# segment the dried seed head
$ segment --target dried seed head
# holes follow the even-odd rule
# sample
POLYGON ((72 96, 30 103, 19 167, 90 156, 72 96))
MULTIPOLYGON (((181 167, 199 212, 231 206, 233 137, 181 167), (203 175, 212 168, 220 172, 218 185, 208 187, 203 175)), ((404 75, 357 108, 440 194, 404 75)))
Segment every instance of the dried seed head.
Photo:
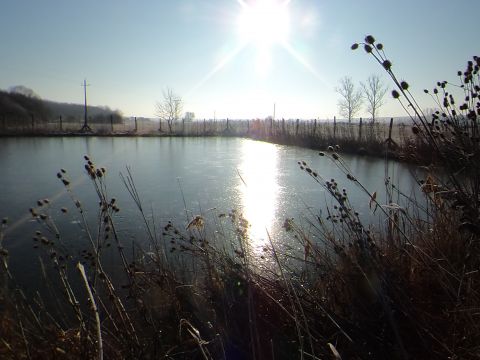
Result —
POLYGON ((395 90, 392 91, 392 96, 394 99, 398 99, 400 96, 399 92, 395 90))
POLYGON ((402 89, 404 90, 408 90, 409 86, 409 85, 406 81, 402 81, 400 84, 402 89))
POLYGON ((388 60, 384 60, 382 64, 383 66, 387 71, 391 69, 392 65, 392 63, 388 60))
POLYGON ((382 43, 378 43, 376 46, 378 50, 381 50, 379 51, 383 50, 383 44, 382 43))
POLYGON ((358 43, 355 43, 351 45, 351 50, 355 50, 358 49, 359 45, 358 43))
POLYGON ((372 35, 368 35, 365 37, 365 41, 366 43, 371 45, 374 44, 375 40, 375 39, 372 35))
POLYGON ((364 49, 367 53, 371 53, 373 49, 372 48, 370 45, 366 44, 364 45, 364 49))

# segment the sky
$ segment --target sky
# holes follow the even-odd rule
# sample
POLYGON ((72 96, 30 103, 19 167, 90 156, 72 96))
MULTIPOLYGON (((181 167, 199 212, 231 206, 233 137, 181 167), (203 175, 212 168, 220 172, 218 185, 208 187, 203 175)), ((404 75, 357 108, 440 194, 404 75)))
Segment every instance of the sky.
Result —
MULTIPOLYGON (((341 77, 350 76, 357 86, 372 74, 381 75, 385 84, 392 88, 387 76, 376 62, 363 51, 350 51, 351 43, 362 41, 366 35, 371 34, 382 43, 398 77, 407 81, 423 108, 433 107, 432 101, 423 93, 423 88, 432 88, 438 80, 456 81, 456 70, 463 70, 467 61, 474 55, 480 55, 480 42, 478 38, 478 15, 480 11, 480 1, 410 0, 397 1, 361 0, 141 0, 88 0, 76 1, 54 0, 1 0, 0 8, 0 90, 24 84, 45 99, 74 103, 83 103, 83 80, 88 79, 88 103, 121 110, 125 116, 155 117, 155 104, 162 100, 164 91, 169 87, 182 98, 184 111, 194 112, 197 119, 224 118, 236 119, 263 118, 275 114, 275 118, 330 119, 338 115, 338 95, 335 90, 341 77)), ((404 112, 397 101, 388 96, 379 116, 403 116, 404 112)), ((367 117, 367 113, 363 108, 359 115, 367 117)))

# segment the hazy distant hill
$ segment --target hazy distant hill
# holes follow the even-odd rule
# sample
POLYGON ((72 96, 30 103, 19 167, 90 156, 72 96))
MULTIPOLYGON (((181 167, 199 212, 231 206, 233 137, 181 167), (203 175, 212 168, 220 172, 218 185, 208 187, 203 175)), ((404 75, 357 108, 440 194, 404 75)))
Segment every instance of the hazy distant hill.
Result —
POLYGON ((43 122, 48 121, 51 115, 51 110, 46 106, 45 102, 38 98, 33 96, 28 96, 18 93, 13 93, 4 91, 0 91, 0 118, 4 123, 9 124, 24 122, 30 122, 33 116, 36 121, 43 122))
MULTIPOLYGON (((64 121, 83 119, 84 115, 84 105, 80 104, 62 103, 44 100, 44 103, 50 111, 52 118, 57 118, 61 116, 66 120, 64 121)), ((87 113, 90 121, 97 123, 110 122, 110 116, 113 116, 113 121, 117 123, 122 121, 122 114, 117 110, 112 110, 106 106, 98 107, 100 106, 88 106, 87 113)))
MULTIPOLYGON (((36 123, 46 122, 58 119, 61 115, 64 121, 80 121, 84 116, 84 105, 80 104, 61 103, 48 100, 42 100, 33 92, 24 93, 0 90, 0 124, 4 124, 10 126, 30 124, 33 118, 36 123)), ((122 114, 117 110, 112 110, 108 107, 88 106, 88 114, 89 120, 93 123, 109 123, 111 115, 114 123, 122 122, 122 114)))

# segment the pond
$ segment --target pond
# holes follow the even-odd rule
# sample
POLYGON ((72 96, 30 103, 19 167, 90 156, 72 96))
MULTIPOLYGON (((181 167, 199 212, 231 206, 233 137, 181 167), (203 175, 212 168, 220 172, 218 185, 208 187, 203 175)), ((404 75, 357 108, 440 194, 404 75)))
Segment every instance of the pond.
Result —
MULTIPOLYGON (((32 256, 32 237, 37 225, 28 210, 36 206, 37 200, 48 198, 51 216, 63 231, 62 237, 73 250, 86 237, 74 205, 75 198, 85 207, 87 223, 93 226, 97 220, 98 199, 84 168, 84 155, 89 155, 96 165, 107 169, 106 181, 108 194, 116 198, 121 210, 116 217, 120 238, 128 244, 134 242, 141 245, 145 237, 145 228, 139 213, 120 178, 120 173, 126 174, 126 166, 130 168, 147 216, 159 229, 170 220, 183 229, 195 215, 216 217, 235 208, 241 211, 250 224, 249 233, 253 248, 260 248, 266 244, 269 235, 276 242, 287 241, 282 226, 286 217, 299 219, 318 215, 325 216, 326 205, 331 206, 333 202, 320 185, 299 168, 298 161, 304 160, 325 179, 335 178, 341 188, 347 188, 350 200, 365 222, 374 224, 377 220, 369 206, 369 197, 344 175, 334 162, 309 149, 276 145, 247 139, 231 138, 81 137, 49 137, 17 138, 0 138, 0 218, 9 217, 9 224, 2 244, 10 253, 10 266, 24 274, 39 268, 32 256), (56 175, 63 167, 71 183, 72 195, 68 193, 56 175), (67 215, 58 211, 63 207, 68 209, 67 215)), ((385 161, 379 158, 359 157, 344 155, 343 160, 358 180, 372 193, 376 191, 381 203, 385 194, 385 161)), ((389 162, 390 177, 405 194, 416 194, 419 188, 412 175, 412 168, 404 164, 389 162)))

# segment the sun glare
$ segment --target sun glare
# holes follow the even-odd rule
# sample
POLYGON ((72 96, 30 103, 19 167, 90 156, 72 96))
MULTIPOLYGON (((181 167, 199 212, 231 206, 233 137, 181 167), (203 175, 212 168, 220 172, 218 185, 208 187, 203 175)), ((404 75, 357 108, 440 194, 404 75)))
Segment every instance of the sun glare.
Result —
POLYGON ((247 43, 254 43, 261 49, 267 48, 275 44, 281 44, 287 42, 289 33, 289 16, 287 7, 288 1, 274 0, 255 0, 251 1, 239 1, 242 6, 242 11, 238 19, 238 29, 241 40, 247 43))
POLYGON ((278 199, 278 195, 280 190, 278 182, 278 149, 273 145, 260 142, 245 140, 242 145, 242 161, 239 170, 242 180, 239 185, 244 216, 250 222, 249 234, 251 238, 253 248, 257 250, 266 243, 267 236, 266 229, 271 233, 275 216, 278 199))
POLYGON ((234 60, 238 54, 248 47, 252 45, 256 48, 254 58, 254 68, 258 78, 263 80, 269 76, 274 66, 275 59, 273 55, 273 48, 277 45, 284 50, 294 59, 313 75, 320 80, 327 86, 330 86, 302 53, 297 50, 291 43, 292 41, 290 32, 291 26, 295 23, 290 19, 289 6, 291 0, 236 0, 240 7, 240 11, 237 18, 236 27, 238 39, 238 43, 236 47, 222 58, 188 93, 194 92, 215 75, 223 68, 234 60))

